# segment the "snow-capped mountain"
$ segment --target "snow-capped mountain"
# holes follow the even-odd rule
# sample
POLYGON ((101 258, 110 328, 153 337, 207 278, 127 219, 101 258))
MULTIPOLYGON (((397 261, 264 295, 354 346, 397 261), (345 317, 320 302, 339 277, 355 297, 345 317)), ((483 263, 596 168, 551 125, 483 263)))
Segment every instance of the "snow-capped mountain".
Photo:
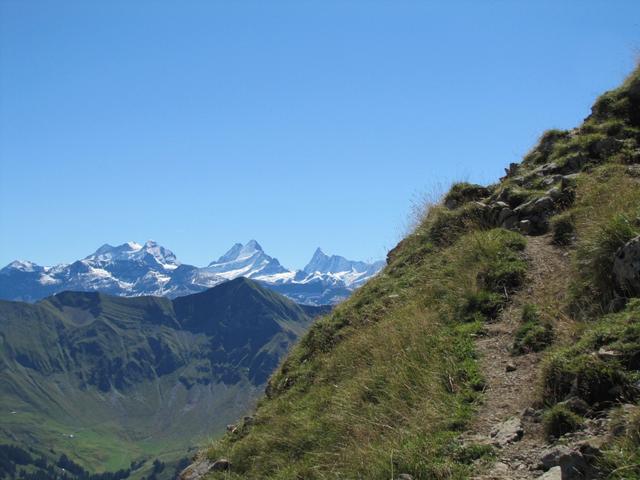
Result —
POLYGON ((318 248, 304 270, 294 271, 283 267, 278 260, 266 254, 256 240, 251 240, 245 245, 237 243, 222 256, 205 267, 201 268, 180 263, 173 252, 150 240, 143 245, 135 242, 129 242, 116 246, 105 244, 92 254, 72 263, 47 267, 26 261, 15 261, 0 270, 0 299, 34 301, 65 290, 88 291, 99 291, 113 295, 128 296, 153 295, 173 298, 205 290, 225 281, 240 277, 254 279, 300 303, 318 305, 336 303, 348 297, 352 291, 373 276, 384 266, 384 262, 368 263, 348 260, 337 255, 327 256, 318 248))
POLYGON ((310 261, 302 270, 310 275, 329 275, 344 282, 346 286, 359 286, 384 267, 385 262, 381 261, 370 263, 359 261, 351 261, 341 256, 335 255, 328 256, 318 247, 310 261))
POLYGON ((293 273, 282 266, 277 259, 271 257, 264 252, 256 240, 251 240, 245 245, 238 243, 217 260, 212 262, 202 270, 216 274, 226 279, 232 279, 240 276, 253 279, 262 280, 270 279, 279 276, 282 278, 293 277, 293 273))

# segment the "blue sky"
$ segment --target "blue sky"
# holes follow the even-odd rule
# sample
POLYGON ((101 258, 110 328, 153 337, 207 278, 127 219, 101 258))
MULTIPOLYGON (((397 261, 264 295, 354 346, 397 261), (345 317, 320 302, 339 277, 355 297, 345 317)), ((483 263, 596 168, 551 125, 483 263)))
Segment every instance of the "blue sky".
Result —
POLYGON ((510 161, 518 161, 545 129, 575 127, 587 114, 596 95, 617 85, 635 65, 640 47, 640 2, 634 1, 419 1, 297 1, 285 2, 143 1, 78 1, 0 0, 0 265, 17 258, 48 264, 71 261, 94 251, 100 244, 153 239, 169 248, 185 263, 204 265, 237 242, 255 238, 287 267, 302 267, 317 247, 357 259, 381 259, 405 231, 413 199, 458 179, 486 183, 496 181, 510 161))

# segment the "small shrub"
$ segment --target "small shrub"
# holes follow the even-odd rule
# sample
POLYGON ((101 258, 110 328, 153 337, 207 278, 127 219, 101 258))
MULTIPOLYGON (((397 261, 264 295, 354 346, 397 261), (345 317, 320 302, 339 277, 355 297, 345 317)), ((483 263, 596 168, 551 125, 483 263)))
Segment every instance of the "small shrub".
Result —
POLYGON ((623 312, 604 316, 597 322, 592 324, 579 341, 570 347, 557 351, 546 359, 542 369, 543 389, 542 396, 548 404, 560 402, 570 396, 577 396, 591 405, 604 402, 613 402, 631 399, 635 394, 632 384, 638 381, 638 372, 640 365, 640 299, 630 301, 623 312), (602 355, 601 350, 614 353, 602 355))
POLYGON ((549 403, 556 403, 566 399, 571 395, 576 396, 586 401, 590 405, 619 401, 622 392, 628 391, 631 382, 627 373, 613 362, 606 362, 594 355, 585 353, 577 354, 571 348, 548 358, 543 368, 543 398, 549 403))
POLYGON ((559 405, 555 405, 544 414, 543 423, 545 432, 548 437, 559 437, 567 433, 573 432, 577 430, 581 427, 583 422, 582 418, 565 407, 559 405))
POLYGON ((534 304, 528 303, 524 305, 522 313, 522 323, 534 322, 538 323, 539 319, 539 313, 536 305, 534 304))
POLYGON ((568 212, 561 214, 554 217, 551 222, 551 227, 553 238, 553 242, 557 245, 565 246, 570 244, 574 241, 576 232, 575 220, 571 212, 568 212))
POLYGON ((489 196, 491 191, 487 188, 477 184, 471 184, 466 182, 454 183, 451 188, 444 198, 443 202, 446 207, 450 209, 455 209, 471 201, 477 201, 489 196))
POLYGON ((499 259, 495 262, 484 272, 480 276, 479 281, 489 290, 496 293, 511 293, 521 286, 524 280, 527 268, 527 264, 523 259, 516 255, 512 254, 499 259))
POLYGON ((466 297, 463 303, 461 315, 463 321, 467 322, 492 320, 497 318, 505 303, 504 296, 484 290, 480 290, 479 292, 470 294, 466 297))
POLYGON ((513 348, 514 354, 520 354, 540 351, 546 348, 553 340, 553 329, 551 323, 541 323, 538 311, 536 306, 532 304, 526 304, 523 309, 522 316, 522 325, 516 330, 513 348))
POLYGON ((492 200, 499 200, 507 203, 512 209, 532 199, 535 194, 535 192, 516 187, 511 185, 512 186, 506 186, 492 196, 492 200))
POLYGON ((552 326, 548 323, 543 325, 536 322, 526 322, 517 329, 515 336, 514 345, 513 347, 514 353, 520 354, 541 351, 551 344, 554 336, 552 326))
POLYGON ((564 164, 567 157, 572 153, 578 153, 583 154, 590 158, 600 158, 599 143, 608 137, 603 133, 596 132, 592 133, 585 133, 564 139, 554 145, 554 150, 549 159, 555 161, 560 165, 564 164))
POLYGON ((578 306, 591 303, 595 300, 602 310, 607 311, 609 306, 615 295, 615 284, 613 276, 613 268, 615 252, 628 241, 638 235, 639 229, 635 223, 628 216, 619 214, 614 217, 590 238, 586 239, 579 247, 577 251, 577 263, 580 282, 577 287, 578 291, 574 292, 578 306))
POLYGON ((453 458, 458 462, 466 464, 471 464, 481 459, 493 458, 495 454, 493 447, 491 445, 481 444, 468 444, 466 445, 461 445, 454 453, 453 458))
POLYGON ((614 415, 614 421, 618 427, 622 430, 621 437, 615 440, 613 444, 604 453, 604 458, 600 461, 598 465, 603 473, 608 474, 606 478, 615 479, 636 479, 640 478, 640 407, 635 406, 628 410, 617 412, 618 415, 614 415))
POLYGON ((524 164, 541 164, 546 162, 553 149, 555 144, 569 135, 570 131, 555 129, 550 129, 543 133, 539 140, 538 144, 526 155, 523 161, 524 164))
POLYGON ((452 244, 463 234, 474 229, 479 229, 488 228, 490 225, 486 217, 486 207, 473 203, 469 203, 456 210, 434 209, 433 218, 429 219, 428 238, 436 245, 440 247, 448 246, 452 244))

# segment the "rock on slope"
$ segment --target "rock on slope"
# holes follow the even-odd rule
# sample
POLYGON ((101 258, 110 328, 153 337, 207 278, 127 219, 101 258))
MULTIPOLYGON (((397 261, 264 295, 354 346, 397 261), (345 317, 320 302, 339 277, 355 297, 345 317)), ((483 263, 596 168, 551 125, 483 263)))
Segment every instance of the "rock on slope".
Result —
POLYGON ((640 301, 632 283, 638 272, 633 259, 640 228, 640 69, 619 88, 601 96, 582 125, 570 131, 548 131, 520 164, 511 164, 501 182, 487 187, 462 183, 454 185, 441 204, 430 209, 417 229, 389 253, 387 267, 329 315, 315 323, 268 382, 267 394, 250 423, 241 422, 233 432, 200 453, 196 463, 208 478, 369 478, 373 479, 484 478, 640 478, 640 409, 637 405, 640 374, 640 301))

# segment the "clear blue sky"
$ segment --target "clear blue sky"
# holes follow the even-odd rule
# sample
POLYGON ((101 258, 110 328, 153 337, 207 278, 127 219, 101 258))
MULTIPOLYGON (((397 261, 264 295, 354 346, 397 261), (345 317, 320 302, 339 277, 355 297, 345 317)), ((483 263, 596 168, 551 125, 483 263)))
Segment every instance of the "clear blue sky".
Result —
POLYGON ((317 247, 355 259, 382 258, 403 234, 414 197, 456 179, 492 183, 510 162, 519 160, 545 128, 576 126, 587 114, 596 95, 617 85, 634 66, 640 45, 640 3, 636 1, 311 1, 76 1, 0 0, 0 265, 20 257, 44 264, 67 262, 88 254, 102 244, 153 239, 173 250, 181 261, 202 266, 223 253, 231 244, 255 238, 286 266, 301 267, 317 247))

